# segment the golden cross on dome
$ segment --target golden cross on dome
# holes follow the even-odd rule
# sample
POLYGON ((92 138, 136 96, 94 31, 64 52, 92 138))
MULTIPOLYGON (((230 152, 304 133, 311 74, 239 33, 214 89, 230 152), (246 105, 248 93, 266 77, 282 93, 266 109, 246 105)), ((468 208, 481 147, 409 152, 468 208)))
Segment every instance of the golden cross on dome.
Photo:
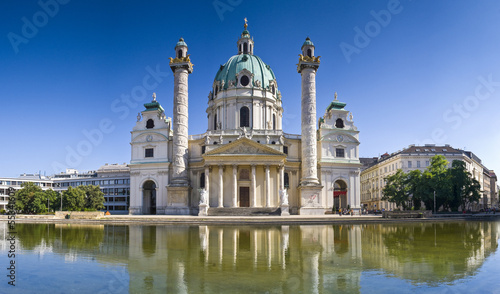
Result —
POLYGON ((247 22, 247 18, 245 16, 244 20, 245 22, 244 26, 245 30, 246 30, 248 26, 247 22))

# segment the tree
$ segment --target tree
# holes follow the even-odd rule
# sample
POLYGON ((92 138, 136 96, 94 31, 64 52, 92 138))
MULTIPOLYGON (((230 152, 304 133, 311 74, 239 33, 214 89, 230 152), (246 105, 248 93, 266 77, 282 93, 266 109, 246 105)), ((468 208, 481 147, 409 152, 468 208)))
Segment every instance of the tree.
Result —
POLYGON ((387 200, 387 201, 396 203, 397 206, 402 206, 405 211, 407 207, 409 199, 409 191, 407 183, 407 174, 400 169, 398 169, 396 173, 385 178, 386 184, 382 190, 383 194, 382 200, 387 200))
POLYGON ((60 209, 60 196, 61 198, 60 192, 57 192, 51 189, 45 191, 46 197, 47 198, 48 198, 50 210, 55 211, 60 209))
POLYGON ((452 167, 449 172, 451 181, 451 191, 452 199, 450 208, 457 211, 460 206, 464 210, 470 208, 469 205, 473 202, 477 202, 480 198, 480 183, 476 179, 472 178, 471 174, 466 170, 465 162, 457 160, 452 161, 452 167))
POLYGON ((425 184, 423 181, 423 176, 420 170, 413 170, 406 174, 406 182, 408 189, 409 194, 410 194, 414 209, 416 210, 420 209, 422 201, 425 197, 427 188, 426 190, 425 184))
POLYGON ((27 182, 22 184, 22 189, 18 190, 15 195, 15 209, 24 213, 34 213, 34 214, 47 212, 46 201, 46 195, 43 190, 32 182, 27 182))
POLYGON ((68 190, 64 191, 62 197, 63 195, 63 203, 64 209, 68 210, 69 211, 80 211, 84 209, 85 205, 85 193, 82 189, 78 188, 76 188, 68 187, 68 190))
POLYGON ((86 195, 85 208, 93 210, 100 210, 104 209, 104 204, 105 200, 104 195, 101 191, 99 186, 90 185, 88 186, 79 186, 78 188, 84 191, 86 195))
POLYGON ((443 155, 436 155, 431 158, 429 167, 427 169, 424 173, 423 178, 426 183, 428 187, 423 187, 423 191, 425 191, 423 201, 428 209, 434 207, 434 191, 436 194, 436 208, 443 206, 447 207, 450 202, 451 198, 451 186, 447 166, 449 162, 446 159, 443 155), (430 187, 432 191, 428 191, 430 187))

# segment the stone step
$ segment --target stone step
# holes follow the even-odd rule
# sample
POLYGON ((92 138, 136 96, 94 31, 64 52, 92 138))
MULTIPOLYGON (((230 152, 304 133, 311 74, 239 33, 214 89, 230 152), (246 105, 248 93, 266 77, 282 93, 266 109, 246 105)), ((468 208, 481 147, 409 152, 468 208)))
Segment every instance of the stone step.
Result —
POLYGON ((278 207, 252 207, 254 208, 245 207, 223 208, 213 207, 208 209, 208 216, 258 216, 275 215, 279 216, 281 213, 281 209, 278 207))

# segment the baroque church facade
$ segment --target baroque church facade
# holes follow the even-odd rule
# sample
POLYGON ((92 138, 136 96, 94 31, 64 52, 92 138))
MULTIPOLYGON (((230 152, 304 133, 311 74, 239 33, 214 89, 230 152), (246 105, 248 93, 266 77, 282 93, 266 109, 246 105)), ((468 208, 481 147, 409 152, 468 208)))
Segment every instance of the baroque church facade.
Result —
POLYGON ((207 132, 199 135, 188 135, 188 78, 193 70, 186 42, 181 38, 175 47, 175 58, 170 58, 170 66, 174 74, 173 118, 167 118, 163 108, 153 94, 153 99, 138 116, 136 124, 131 133, 130 192, 129 214, 221 215, 225 213, 242 214, 272 213, 310 215, 321 215, 335 208, 350 208, 359 213, 360 207, 360 184, 359 133, 354 124, 352 114, 344 108, 346 104, 337 100, 337 95, 316 124, 316 73, 321 61, 315 55, 315 46, 309 38, 303 43, 297 69, 301 77, 301 135, 286 134, 282 129, 283 103, 277 80, 271 68, 254 54, 254 43, 246 24, 237 44, 237 53, 218 69, 208 98, 207 115, 207 132))

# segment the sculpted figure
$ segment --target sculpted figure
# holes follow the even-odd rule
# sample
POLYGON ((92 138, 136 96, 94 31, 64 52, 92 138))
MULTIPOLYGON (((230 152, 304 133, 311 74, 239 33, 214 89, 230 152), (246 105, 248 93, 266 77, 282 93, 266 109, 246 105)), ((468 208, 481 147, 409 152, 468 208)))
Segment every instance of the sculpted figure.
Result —
POLYGON ((200 189, 200 200, 199 204, 202 205, 204 204, 208 204, 208 191, 205 189, 200 189))
POLYGON ((288 197, 287 190, 285 189, 281 190, 278 192, 280 193, 281 205, 287 205, 289 204, 288 200, 288 197))

